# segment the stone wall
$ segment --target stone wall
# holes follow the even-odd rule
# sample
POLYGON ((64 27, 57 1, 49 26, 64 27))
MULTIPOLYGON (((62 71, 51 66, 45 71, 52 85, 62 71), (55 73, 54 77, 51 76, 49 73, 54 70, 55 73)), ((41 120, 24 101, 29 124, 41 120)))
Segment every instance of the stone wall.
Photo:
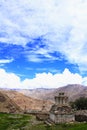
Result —
POLYGON ((58 115, 54 114, 51 113, 50 116, 50 118, 53 122, 58 123, 64 123, 71 122, 75 121, 75 116, 72 114, 64 115, 60 114, 62 115, 56 114, 58 115))

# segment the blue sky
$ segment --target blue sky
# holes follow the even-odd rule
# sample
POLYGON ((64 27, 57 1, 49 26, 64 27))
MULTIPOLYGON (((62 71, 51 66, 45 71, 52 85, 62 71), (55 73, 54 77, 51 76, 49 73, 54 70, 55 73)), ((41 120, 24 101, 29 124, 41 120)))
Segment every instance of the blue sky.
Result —
POLYGON ((35 88, 39 87, 48 88, 55 88, 63 86, 71 83, 76 84, 80 84, 87 85, 87 28, 87 1, 85 0, 57 0, 36 0, 38 1, 32 0, 8 0, 10 1, 1 0, 0 3, 0 80, 1 88, 35 88))

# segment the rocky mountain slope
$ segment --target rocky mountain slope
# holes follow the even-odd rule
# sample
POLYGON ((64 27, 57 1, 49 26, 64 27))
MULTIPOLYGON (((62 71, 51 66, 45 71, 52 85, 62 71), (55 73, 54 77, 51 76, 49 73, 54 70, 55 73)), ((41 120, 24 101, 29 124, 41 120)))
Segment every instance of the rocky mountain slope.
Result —
POLYGON ((0 93, 0 112, 19 112, 20 110, 27 111, 33 110, 37 110, 41 111, 43 108, 44 106, 45 108, 45 109, 49 111, 51 107, 54 102, 54 96, 58 95, 59 92, 65 92, 67 96, 68 96, 70 101, 74 101, 76 99, 80 97, 84 97, 83 96, 87 97, 87 87, 85 86, 84 86, 77 84, 72 84, 65 86, 55 89, 47 89, 41 88, 29 90, 2 90, 1 88, 0 93))
POLYGON ((22 92, 23 94, 34 98, 48 100, 52 100, 53 101, 54 100, 54 96, 57 95, 58 95, 59 92, 65 92, 66 94, 69 98, 69 100, 74 100, 78 98, 83 96, 87 97, 87 87, 82 85, 76 84, 70 84, 66 86, 65 86, 55 89, 46 89, 42 88, 41 90, 41 88, 39 89, 25 90, 19 90, 21 94, 22 92))
POLYGON ((34 89, 28 89, 16 90, 19 92, 25 95, 33 98, 45 100, 45 99, 48 100, 49 100, 49 97, 52 96, 52 95, 56 89, 47 89, 41 88, 38 88, 34 89), (51 94, 51 95, 50 96, 50 94, 51 94))
POLYGON ((4 93, 2 92, 0 92, 0 112, 13 113, 18 113, 22 112, 22 111, 18 105, 4 93))
POLYGON ((46 105, 45 109, 48 110, 49 110, 52 104, 52 102, 44 100, 37 99, 30 97, 29 97, 25 95, 23 95, 23 94, 13 90, 3 90, 3 93, 6 95, 20 107, 23 111, 38 110, 38 111, 42 110, 44 104, 45 107, 46 105))

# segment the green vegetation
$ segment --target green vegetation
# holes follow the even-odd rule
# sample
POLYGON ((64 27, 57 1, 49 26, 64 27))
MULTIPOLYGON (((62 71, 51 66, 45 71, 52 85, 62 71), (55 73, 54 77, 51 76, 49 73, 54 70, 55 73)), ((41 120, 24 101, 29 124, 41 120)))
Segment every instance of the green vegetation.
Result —
POLYGON ((81 123, 65 124, 61 124, 50 126, 48 126, 42 122, 38 121, 37 122, 35 116, 30 115, 26 114, 27 115, 19 114, 8 114, 0 113, 0 130, 87 130, 87 123, 81 123))
POLYGON ((25 129, 22 127, 26 127, 29 122, 29 119, 30 121, 32 117, 28 115, 24 115, 14 114, 6 114, 0 113, 0 130, 20 130, 25 129), (21 129, 18 129, 19 128, 21 129))
POLYGON ((77 124, 61 124, 53 126, 40 125, 34 126, 30 129, 28 130, 87 130, 87 124, 85 123, 81 123, 77 124))
POLYGON ((71 107, 77 110, 83 110, 87 109, 87 98, 83 97, 80 97, 80 98, 71 103, 71 107))

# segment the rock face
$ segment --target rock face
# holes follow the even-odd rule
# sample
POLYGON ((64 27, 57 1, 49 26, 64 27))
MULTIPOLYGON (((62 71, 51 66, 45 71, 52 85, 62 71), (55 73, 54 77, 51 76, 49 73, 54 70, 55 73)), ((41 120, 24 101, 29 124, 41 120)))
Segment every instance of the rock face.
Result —
POLYGON ((55 99, 55 103, 52 107, 50 111, 50 119, 55 123, 62 123, 75 121, 75 117, 71 108, 68 103, 68 97, 63 94, 65 93, 59 93, 59 96, 56 96, 55 99))
POLYGON ((6 101, 6 99, 1 93, 0 96, 0 102, 2 102, 2 103, 6 101))
POLYGON ((75 119, 76 121, 81 122, 86 121, 87 123, 87 110, 79 110, 77 111, 76 111, 75 115, 75 119))
POLYGON ((19 113, 23 111, 20 109, 20 107, 18 107, 16 103, 12 101, 9 97, 2 92, 0 92, 0 112, 11 113, 19 113))

